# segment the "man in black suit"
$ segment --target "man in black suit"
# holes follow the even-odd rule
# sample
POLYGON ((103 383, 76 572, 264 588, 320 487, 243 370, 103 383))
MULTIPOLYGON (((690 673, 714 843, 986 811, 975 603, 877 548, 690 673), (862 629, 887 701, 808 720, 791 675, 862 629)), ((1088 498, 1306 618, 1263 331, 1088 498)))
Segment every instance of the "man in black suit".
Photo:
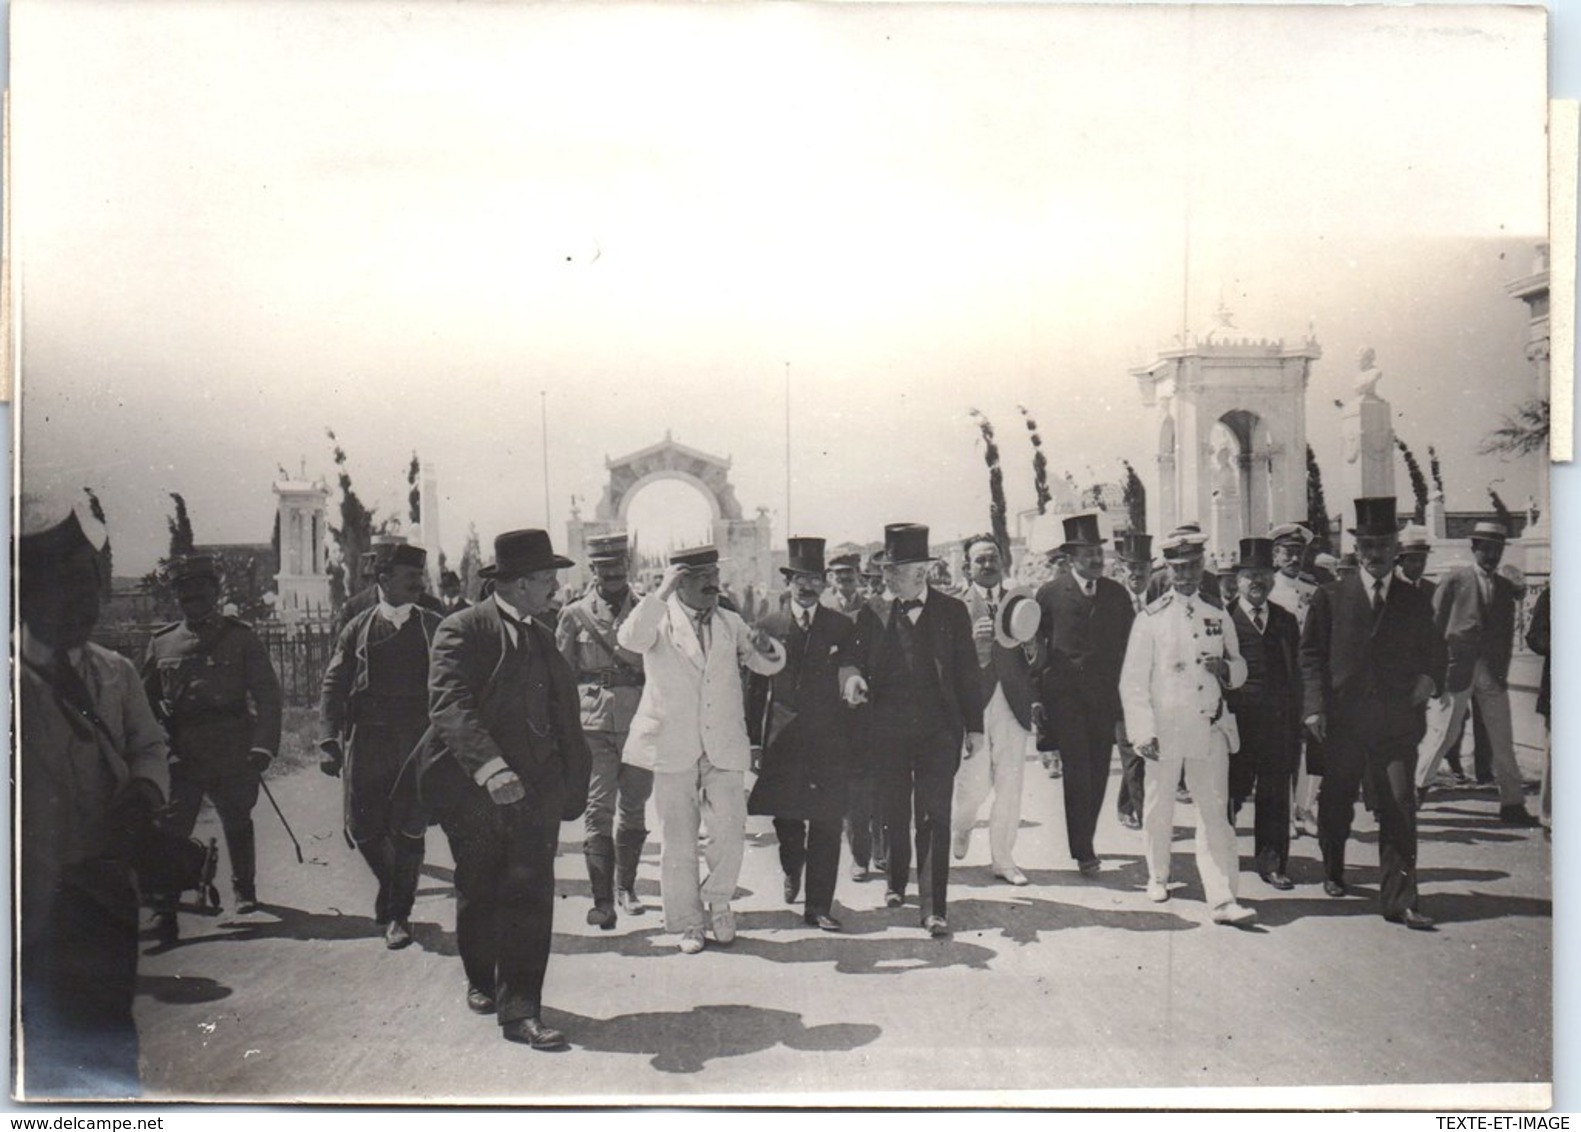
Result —
POLYGON ((1424 705, 1444 684, 1447 651, 1428 602, 1419 591, 1397 582, 1393 572, 1398 539, 1394 497, 1356 499, 1357 527, 1353 529, 1361 573, 1320 587, 1314 596, 1303 628, 1300 650, 1306 728, 1324 744, 1325 772, 1319 794, 1318 828, 1328 896, 1343 897, 1345 854, 1359 786, 1365 776, 1379 820, 1380 898, 1384 918, 1414 929, 1431 930, 1434 921, 1417 910, 1415 769, 1417 746, 1425 731, 1424 705))
POLYGON ((1041 586, 1036 599, 1043 611, 1040 630, 1048 658, 1042 673, 1041 696, 1063 761, 1064 805, 1069 849, 1083 876, 1096 876, 1102 867, 1092 844, 1106 789, 1112 749, 1126 740, 1118 682, 1134 613, 1126 588, 1103 574, 1105 553, 1095 512, 1064 517, 1065 542, 1059 550, 1067 555, 1072 569, 1041 586))
POLYGON ((853 752, 849 739, 851 707, 842 699, 842 677, 855 673, 855 622, 820 602, 825 586, 823 538, 790 538, 787 566, 780 570, 791 586, 791 610, 769 614, 758 626, 786 645, 787 665, 772 677, 752 672, 748 687, 748 733, 753 747, 761 752, 761 772, 748 800, 748 814, 773 816, 788 905, 797 901, 805 874, 804 923, 829 932, 842 927, 832 913, 853 752))
POLYGON ((556 590, 558 570, 573 564, 554 553, 546 531, 520 530, 497 536, 495 562, 482 572, 496 584, 491 598, 443 619, 435 633, 429 667, 430 728, 414 751, 422 799, 439 819, 452 848, 457 896, 457 943, 468 980, 467 1006, 478 1014, 497 1013, 504 1038, 543 1050, 564 1046, 566 1037, 541 1021, 542 988, 550 950, 554 901, 554 862, 560 823, 578 818, 586 807, 591 761, 579 720, 577 684, 551 633, 537 619, 556 590))
POLYGON ((910 823, 915 811, 919 890, 923 927, 934 937, 948 934, 946 907, 953 779, 962 756, 972 757, 984 750, 983 709, 970 616, 963 602, 927 585, 931 563, 926 525, 893 523, 885 528, 884 578, 887 598, 861 611, 857 621, 858 653, 865 675, 852 675, 845 684, 849 700, 872 699, 872 753, 876 761, 889 853, 886 905, 895 909, 903 904, 911 866, 910 823))
POLYGON ((1237 597, 1228 608, 1248 670, 1246 682, 1225 695, 1238 727, 1240 749, 1231 755, 1229 783, 1232 819, 1248 798, 1255 798, 1254 838, 1256 866, 1262 880, 1279 891, 1294 888, 1288 872, 1291 784, 1300 750, 1301 678, 1299 663, 1300 630, 1293 614, 1268 600, 1275 572, 1272 540, 1265 538, 1241 539, 1237 578, 1237 597))

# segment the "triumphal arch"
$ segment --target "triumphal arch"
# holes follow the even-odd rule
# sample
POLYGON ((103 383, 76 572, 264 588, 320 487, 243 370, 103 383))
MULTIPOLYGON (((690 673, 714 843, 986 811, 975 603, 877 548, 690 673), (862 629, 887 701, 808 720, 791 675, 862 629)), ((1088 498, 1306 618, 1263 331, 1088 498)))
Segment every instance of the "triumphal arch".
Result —
MULTIPOLYGON (((713 539, 725 561, 721 566, 721 579, 738 599, 768 593, 774 584, 771 520, 762 508, 754 518, 745 517, 728 475, 732 461, 679 444, 667 430, 663 441, 616 459, 605 458, 608 479, 591 520, 574 513, 568 524, 568 556, 579 564, 576 570, 567 572, 572 583, 579 586, 589 577, 586 567, 586 542, 589 537, 626 531, 631 502, 648 485, 663 480, 681 481, 694 488, 709 505, 713 539)), ((639 556, 662 553, 667 547, 634 547, 639 556)))

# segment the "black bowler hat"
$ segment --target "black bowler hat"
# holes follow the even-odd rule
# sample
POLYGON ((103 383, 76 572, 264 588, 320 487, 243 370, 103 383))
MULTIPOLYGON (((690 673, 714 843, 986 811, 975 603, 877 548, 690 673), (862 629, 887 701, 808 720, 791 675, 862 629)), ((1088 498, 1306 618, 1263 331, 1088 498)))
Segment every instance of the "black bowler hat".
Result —
POLYGON ((495 538, 495 562, 479 569, 479 577, 503 581, 539 571, 572 567, 576 563, 554 553, 549 533, 540 529, 523 529, 503 533, 495 538))
POLYGON ((1103 547, 1103 542, 1099 529, 1098 516, 1095 511, 1063 517, 1063 524, 1065 540, 1059 549, 1067 551, 1080 547, 1103 547))
POLYGON ((677 565, 689 568, 700 568, 717 565, 722 560, 716 548, 713 544, 674 551, 670 555, 668 561, 671 566, 677 565))
POLYGON ((1152 563, 1152 535, 1148 533, 1127 531, 1116 538, 1116 552, 1122 561, 1133 563, 1152 563))
POLYGON ((1396 497, 1368 497, 1355 499, 1356 527, 1348 532, 1355 537, 1379 537, 1396 535, 1399 529, 1396 513, 1396 497))
POLYGON ((896 523, 885 526, 885 564, 897 566, 921 562, 930 562, 935 559, 929 552, 929 529, 926 525, 911 523, 896 523))
POLYGON ((425 570, 427 559, 427 552, 423 547, 402 543, 391 548, 382 565, 381 569, 392 569, 399 566, 409 566, 425 570))
POLYGON ((593 564, 624 561, 628 555, 628 537, 624 532, 590 537, 586 541, 588 561, 593 564))
POLYGON ((1268 538, 1249 537, 1240 539, 1238 569, 1275 569, 1273 558, 1274 541, 1268 538))
POLYGON ((787 565, 780 568, 780 572, 787 578, 797 574, 813 574, 821 576, 825 573, 824 552, 826 539, 814 537, 790 537, 788 541, 788 552, 787 565))
POLYGON ((193 554, 179 557, 170 561, 166 567, 166 576, 169 583, 175 585, 198 579, 204 579, 219 582, 219 571, 217 559, 213 555, 201 554, 193 554))

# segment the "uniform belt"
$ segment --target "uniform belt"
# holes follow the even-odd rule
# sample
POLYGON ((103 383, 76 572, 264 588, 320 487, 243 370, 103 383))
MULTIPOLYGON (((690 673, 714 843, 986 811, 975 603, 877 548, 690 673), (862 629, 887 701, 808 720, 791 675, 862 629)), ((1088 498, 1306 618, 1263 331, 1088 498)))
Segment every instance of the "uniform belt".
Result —
POLYGON ((607 688, 618 687, 642 687, 645 683, 645 676, 643 672, 629 669, 606 668, 601 670, 583 671, 580 682, 584 684, 592 684, 607 688))
POLYGON ((220 722, 231 722, 250 721, 250 714, 247 708, 245 706, 231 709, 181 709, 174 713, 170 723, 174 726, 220 722))

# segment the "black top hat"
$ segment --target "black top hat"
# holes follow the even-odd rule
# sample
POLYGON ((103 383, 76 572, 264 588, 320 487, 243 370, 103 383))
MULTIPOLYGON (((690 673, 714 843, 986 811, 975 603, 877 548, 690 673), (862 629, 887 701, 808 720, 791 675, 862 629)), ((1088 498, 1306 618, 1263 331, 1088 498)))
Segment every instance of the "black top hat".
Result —
POLYGON ((628 538, 625 533, 616 533, 589 537, 586 541, 587 554, 589 563, 603 563, 621 561, 627 558, 629 549, 628 538))
POLYGON ((825 574, 824 552, 826 539, 814 537, 790 537, 788 541, 788 554, 787 565, 779 569, 786 578, 796 574, 812 574, 821 575, 825 574))
POLYGON ((400 566, 409 566, 421 569, 426 569, 427 553, 424 548, 409 544, 400 544, 391 548, 388 554, 383 557, 380 569, 388 569, 400 566))
POLYGON ((1497 522, 1485 521, 1478 521, 1469 535, 1470 541, 1494 541, 1502 543, 1508 539, 1508 532, 1505 526, 1497 522))
POLYGON ((929 529, 926 525, 911 523, 896 523, 885 526, 885 564, 898 565, 933 561, 934 557, 929 552, 929 529))
POLYGON ((674 551, 668 559, 670 565, 678 565, 690 568, 697 568, 715 565, 722 561, 716 547, 712 545, 706 545, 674 551))
POLYGON ((1065 540, 1059 549, 1068 550, 1080 547, 1102 547, 1103 543, 1099 529, 1098 516, 1095 511, 1063 517, 1063 524, 1065 540))
POLYGON ((1273 558, 1274 541, 1269 538, 1250 537, 1241 539, 1239 545, 1239 569, 1275 569, 1273 558))
POLYGON ((576 563, 554 553, 549 533, 540 529, 523 529, 503 533, 495 538, 495 562, 479 569, 479 576, 503 581, 539 571, 572 567, 576 563))
POLYGON ((452 570, 447 569, 441 572, 440 581, 441 587, 460 586, 461 582, 459 575, 452 570))
POLYGON ((1148 533, 1127 531, 1116 538, 1116 552, 1123 561, 1134 563, 1152 563, 1152 535, 1148 533))
POLYGON ((842 569, 860 570, 861 560, 859 553, 852 552, 834 556, 828 560, 828 569, 832 571, 842 569))
POLYGON ((1398 534, 1395 497, 1368 497, 1354 500, 1357 526, 1348 533, 1356 537, 1380 537, 1398 534))
POLYGON ((204 554, 191 554, 171 560, 166 567, 166 576, 169 583, 173 585, 198 579, 206 579, 219 582, 219 567, 215 556, 204 554))

